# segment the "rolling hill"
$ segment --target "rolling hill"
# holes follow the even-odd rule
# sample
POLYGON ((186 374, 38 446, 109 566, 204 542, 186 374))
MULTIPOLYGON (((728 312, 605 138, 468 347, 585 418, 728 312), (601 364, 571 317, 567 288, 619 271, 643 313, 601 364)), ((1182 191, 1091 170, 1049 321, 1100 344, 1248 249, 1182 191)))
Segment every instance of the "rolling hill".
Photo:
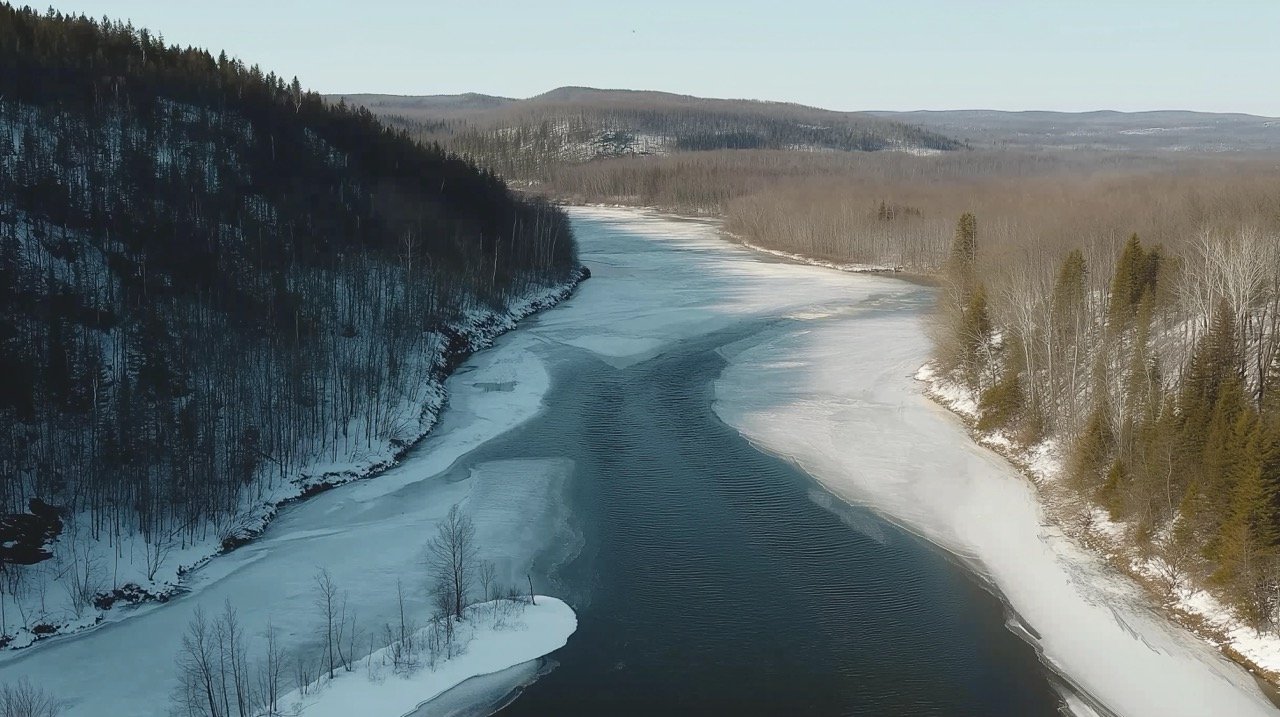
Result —
POLYGON ((838 112, 789 103, 703 98, 660 92, 563 87, 525 100, 474 94, 403 97, 384 95, 329 95, 329 101, 363 106, 392 124, 465 155, 510 179, 533 180, 543 178, 557 167, 603 158, 655 155, 730 149, 789 150, 812 152, 896 151, 929 153, 963 148, 963 144, 936 132, 862 113, 838 112))

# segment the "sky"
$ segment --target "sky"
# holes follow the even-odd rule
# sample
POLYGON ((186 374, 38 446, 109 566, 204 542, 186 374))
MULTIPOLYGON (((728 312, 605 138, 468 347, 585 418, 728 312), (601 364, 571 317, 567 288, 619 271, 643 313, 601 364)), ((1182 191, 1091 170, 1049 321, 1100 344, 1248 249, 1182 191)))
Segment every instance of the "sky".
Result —
POLYGON ((839 110, 989 109, 1092 110, 1190 109, 1280 116, 1280 0, 833 0, 633 1, 591 0, 113 0, 43 0, 36 4, 97 17, 126 18, 160 33, 168 42, 218 49, 326 93, 448 94, 470 92, 525 98, 564 85, 659 90, 702 96, 792 101, 839 110))

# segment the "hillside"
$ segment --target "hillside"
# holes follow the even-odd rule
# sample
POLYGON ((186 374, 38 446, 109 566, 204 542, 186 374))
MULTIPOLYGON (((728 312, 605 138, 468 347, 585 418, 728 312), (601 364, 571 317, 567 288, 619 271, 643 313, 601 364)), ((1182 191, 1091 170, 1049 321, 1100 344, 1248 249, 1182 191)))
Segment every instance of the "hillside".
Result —
POLYGON ((382 95, 331 96, 329 101, 359 104, 424 139, 436 141, 511 179, 544 180, 559 167, 583 163, 599 158, 661 155, 714 150, 795 150, 811 152, 899 151, 921 153, 958 149, 963 145, 939 133, 861 113, 839 112, 786 103, 702 98, 660 92, 564 87, 527 99, 518 100, 471 94, 451 96, 401 97, 382 95))
POLYGON ((1243 114, 1177 111, 1127 112, 1101 111, 1076 113, 1036 111, 955 110, 951 111, 876 112, 867 113, 891 121, 907 123, 963 140, 977 147, 1047 148, 1159 151, 1239 152, 1280 150, 1280 119, 1243 114))
POLYGON ((383 466, 428 429, 443 398, 440 381, 461 356, 581 278, 567 217, 546 203, 515 197, 496 176, 382 125, 366 110, 332 106, 297 83, 206 50, 176 48, 131 25, 22 10, 0 4, 0 393, 0 645, 91 623, 112 602, 171 592, 181 571, 256 532, 280 502, 383 466))

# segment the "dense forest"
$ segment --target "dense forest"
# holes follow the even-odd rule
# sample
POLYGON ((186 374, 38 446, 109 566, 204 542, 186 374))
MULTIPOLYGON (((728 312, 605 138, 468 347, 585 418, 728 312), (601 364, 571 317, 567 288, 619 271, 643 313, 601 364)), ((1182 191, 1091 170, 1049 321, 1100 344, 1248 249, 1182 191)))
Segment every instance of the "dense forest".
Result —
POLYGON ((583 164, 599 164, 599 160, 630 157, 679 156, 718 150, 783 150, 811 152, 872 152, 884 150, 931 152, 960 149, 962 144, 934 132, 861 113, 837 112, 787 103, 712 99, 657 92, 565 87, 525 100, 469 95, 418 98, 360 95, 341 98, 370 108, 388 121, 425 140, 437 142, 510 179, 541 185, 554 180, 561 173, 583 164))
POLYGON ((463 329, 546 287, 562 285, 579 277, 574 240, 565 215, 545 201, 515 197, 496 175, 379 123, 367 109, 334 104, 282 77, 203 50, 170 46, 153 33, 122 23, 5 6, 0 6, 0 370, 0 523, 6 534, 0 561, 0 633, 47 619, 44 578, 56 573, 77 616, 123 579, 122 562, 145 563, 146 579, 153 578, 169 551, 205 541, 235 542, 253 508, 301 473, 342 468, 416 437, 423 406, 466 339, 463 329))

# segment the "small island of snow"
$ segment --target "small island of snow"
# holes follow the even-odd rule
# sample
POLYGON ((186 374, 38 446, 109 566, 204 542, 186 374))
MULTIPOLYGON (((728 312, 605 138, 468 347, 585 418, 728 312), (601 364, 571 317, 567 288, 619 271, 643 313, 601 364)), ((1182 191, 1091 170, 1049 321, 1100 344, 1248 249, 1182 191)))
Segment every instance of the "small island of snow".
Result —
POLYGON ((338 670, 331 681, 327 677, 302 691, 290 692, 279 701, 285 714, 307 717, 347 717, 358 714, 373 717, 396 717, 410 713, 425 703, 472 677, 489 674, 542 657, 564 646, 578 625, 574 611, 562 600, 538 595, 533 604, 503 598, 466 607, 465 619, 451 621, 451 636, 438 625, 417 630, 408 641, 398 641, 354 662, 350 670, 338 670))

